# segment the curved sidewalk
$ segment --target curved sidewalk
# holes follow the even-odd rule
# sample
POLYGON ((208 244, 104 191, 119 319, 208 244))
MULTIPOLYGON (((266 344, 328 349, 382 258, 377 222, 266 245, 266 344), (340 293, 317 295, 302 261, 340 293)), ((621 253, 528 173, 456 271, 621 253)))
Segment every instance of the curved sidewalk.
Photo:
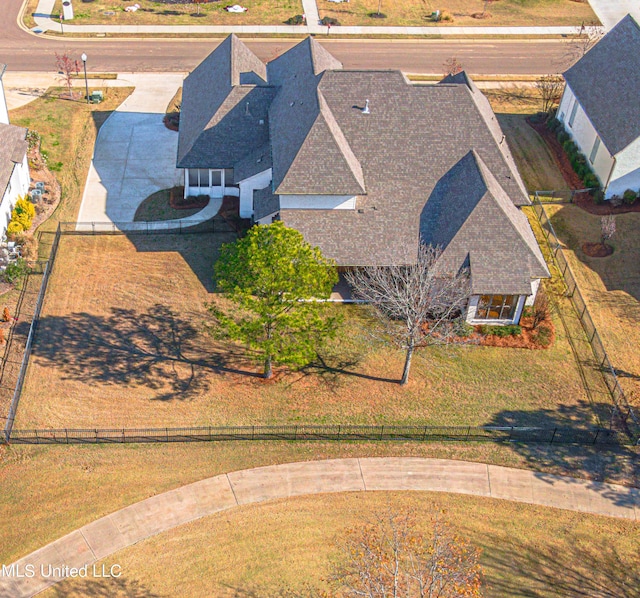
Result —
POLYGON ((475 495, 640 521, 640 489, 503 467, 463 461, 417 458, 365 458, 302 462, 263 467, 219 475, 154 496, 99 519, 59 539, 16 562, 16 571, 24 572, 26 565, 33 565, 36 575, 31 578, 0 577, 0 598, 30 597, 58 582, 63 578, 44 578, 39 574, 41 565, 79 567, 93 563, 142 540, 193 520, 238 506, 283 498, 320 493, 362 491, 436 491, 475 495))

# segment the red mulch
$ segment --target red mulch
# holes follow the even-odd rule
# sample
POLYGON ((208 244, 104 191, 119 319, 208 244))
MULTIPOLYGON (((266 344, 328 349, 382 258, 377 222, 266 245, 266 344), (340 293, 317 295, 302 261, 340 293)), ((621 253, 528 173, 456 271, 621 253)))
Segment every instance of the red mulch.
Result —
MULTIPOLYGON (((585 186, 573 169, 566 153, 557 139, 555 133, 549 130, 544 122, 536 122, 535 119, 527 118, 528 124, 542 137, 550 151, 557 166, 570 189, 574 190, 583 188, 585 186)), ((630 205, 613 206, 610 201, 605 202, 597 205, 589 192, 574 194, 573 203, 588 213, 595 215, 599 215, 620 214, 632 212, 640 212, 640 200, 630 205)))
POLYGON ((163 118, 163 122, 166 128, 175 132, 179 131, 179 119, 176 123, 176 120, 169 114, 168 114, 163 118))
POLYGON ((587 256, 597 258, 606 257, 612 254, 614 250, 611 246, 603 243, 597 243, 587 242, 582 245, 582 250, 587 256))
POLYGON ((553 345, 555 340, 555 327, 552 320, 548 318, 541 322, 539 326, 548 328, 551 331, 548 344, 542 345, 536 341, 536 331, 532 327, 532 318, 528 317, 522 317, 520 324, 523 334, 516 336, 500 337, 493 335, 481 335, 479 326, 475 327, 479 337, 479 344, 483 346, 501 347, 530 349, 534 350, 541 349, 545 349, 553 345))

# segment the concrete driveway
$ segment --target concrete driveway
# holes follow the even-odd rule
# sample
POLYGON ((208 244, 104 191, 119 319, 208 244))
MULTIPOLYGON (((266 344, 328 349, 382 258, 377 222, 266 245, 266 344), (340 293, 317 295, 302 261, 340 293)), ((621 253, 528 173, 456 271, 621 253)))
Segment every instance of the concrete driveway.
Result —
POLYGON ((127 223, 132 222, 137 209, 144 199, 156 191, 172 187, 182 182, 182 173, 175 167, 178 135, 164 126, 163 119, 167 105, 182 83, 183 74, 136 74, 119 76, 120 81, 128 81, 136 90, 109 118, 99 132, 78 218, 79 222, 104 222, 127 223))
POLYGON ((604 26, 606 31, 611 30, 625 15, 630 14, 640 23, 640 0, 589 0, 590 5, 604 26))

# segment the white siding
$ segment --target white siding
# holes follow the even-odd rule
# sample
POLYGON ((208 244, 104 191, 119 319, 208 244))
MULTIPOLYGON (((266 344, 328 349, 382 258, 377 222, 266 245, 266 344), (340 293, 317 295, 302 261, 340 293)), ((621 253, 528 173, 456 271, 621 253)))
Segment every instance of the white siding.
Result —
POLYGON ((11 212, 18 197, 28 194, 30 179, 26 155, 23 162, 15 165, 8 185, 5 194, 0 203, 0 237, 4 236, 8 224, 11 218, 11 212))
POLYGON ((9 124, 8 109, 7 107, 3 84, 1 77, 0 78, 0 123, 9 124))
POLYGON ((525 303, 525 306, 529 307, 533 306, 539 287, 540 287, 541 279, 534 279, 531 283, 532 294, 528 297, 525 303))
POLYGON ((356 204, 356 196, 318 195, 280 195, 280 205, 282 209, 344 209, 355 210, 356 204))
POLYGON ((239 183, 240 191, 240 201, 239 214, 241 218, 251 218, 253 215, 253 194, 254 190, 264 189, 271 184, 272 176, 272 169, 268 169, 249 178, 244 180, 239 183))
POLYGON ((607 190, 606 196, 610 197, 613 195, 622 195, 626 189, 631 189, 635 191, 640 191, 640 138, 638 138, 623 150, 616 155, 616 161, 607 190))
MULTIPOLYGON (((578 104, 577 111, 573 122, 573 126, 569 126, 569 119, 574 106, 577 101, 569 86, 567 84, 558 111, 558 118, 563 121, 566 130, 571 136, 582 152, 588 159, 590 155, 595 141, 597 137, 596 131, 581 106, 578 104)), ((591 166, 603 186, 607 183, 614 161, 612 157, 602 142, 591 166)))

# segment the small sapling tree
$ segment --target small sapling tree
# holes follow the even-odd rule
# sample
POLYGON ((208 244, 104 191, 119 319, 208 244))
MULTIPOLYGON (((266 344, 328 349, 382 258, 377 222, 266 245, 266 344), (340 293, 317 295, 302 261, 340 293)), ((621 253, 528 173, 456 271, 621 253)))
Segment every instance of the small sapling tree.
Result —
POLYGON ((616 220, 614 215, 607 215, 601 217, 601 241, 602 245, 605 245, 607 241, 612 238, 616 231, 616 220))

